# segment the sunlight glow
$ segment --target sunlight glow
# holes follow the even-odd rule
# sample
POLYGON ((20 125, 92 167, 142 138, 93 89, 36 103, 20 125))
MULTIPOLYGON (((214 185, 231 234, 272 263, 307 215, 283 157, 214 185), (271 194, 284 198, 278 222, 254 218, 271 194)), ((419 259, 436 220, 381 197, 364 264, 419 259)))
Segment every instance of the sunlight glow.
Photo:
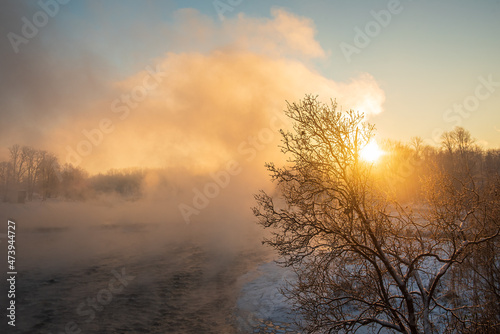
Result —
POLYGON ((365 161, 370 163, 374 163, 378 161, 380 157, 384 154, 384 150, 383 152, 378 145, 375 140, 371 140, 360 152, 360 157, 365 161))

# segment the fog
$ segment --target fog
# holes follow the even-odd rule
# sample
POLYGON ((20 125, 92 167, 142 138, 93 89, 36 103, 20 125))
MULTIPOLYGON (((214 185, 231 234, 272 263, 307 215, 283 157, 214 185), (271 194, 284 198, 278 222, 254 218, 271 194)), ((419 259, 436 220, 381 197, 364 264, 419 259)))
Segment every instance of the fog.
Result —
POLYGON ((204 196, 204 188, 207 184, 216 185, 212 178, 200 177, 197 181, 181 184, 169 184, 165 186, 151 186, 143 188, 142 197, 138 199, 127 199, 117 194, 100 194, 82 201, 73 201, 65 199, 34 200, 23 204, 1 203, 0 218, 3 222, 10 218, 17 222, 19 250, 23 266, 63 266, 74 261, 88 259, 106 252, 122 250, 128 252, 146 253, 157 250, 170 242, 178 242, 184 238, 201 242, 208 245, 221 255, 230 253, 233 248, 240 249, 259 246, 258 240, 262 234, 253 219, 250 208, 253 204, 252 191, 257 192, 257 188, 234 176, 223 189, 218 186, 219 192, 217 197, 211 198, 204 196), (183 204, 194 209, 187 221, 179 207, 183 204), (237 202, 231 199, 239 197, 237 202))
MULTIPOLYGON (((174 20, 154 28, 156 33, 141 38, 141 49, 149 42, 152 50, 157 50, 161 33, 165 34, 165 51, 147 59, 142 59, 123 69, 100 56, 102 45, 95 27, 75 19, 71 28, 80 28, 79 44, 60 27, 68 23, 57 15, 37 37, 22 45, 24 52, 14 53, 8 38, 1 42, 2 61, 0 67, 2 73, 0 142, 2 147, 1 157, 7 157, 6 148, 16 143, 31 145, 54 152, 62 162, 81 166, 94 174, 112 168, 181 166, 198 172, 215 170, 229 159, 238 158, 240 145, 266 128, 283 126, 283 119, 276 123, 272 117, 281 116, 287 99, 292 102, 309 93, 317 94, 325 101, 335 97, 341 107, 358 109, 370 115, 381 112, 385 95, 372 76, 362 73, 346 82, 337 82, 322 75, 313 67, 311 60, 325 58, 325 52, 314 38, 315 28, 311 21, 279 9, 273 10, 271 19, 257 19, 241 15, 227 20, 220 24, 192 9, 180 9, 173 14, 174 20)), ((22 2, 11 2, 2 13, 2 34, 19 31, 19 17, 32 15, 38 7, 22 2)), ((132 24, 123 34, 138 35, 142 30, 132 24)), ((266 143, 266 149, 275 147, 277 136, 266 143)), ((123 46, 118 40, 111 40, 118 50, 123 46)), ((255 160, 256 166, 261 166, 262 159, 255 160)), ((91 6, 90 10, 107 10, 91 6)), ((115 32, 109 24, 102 25, 115 32)))
MULTIPOLYGON (((36 200, 24 204, 0 203, 0 219, 5 222, 10 218, 16 222, 17 320, 19 333, 64 331, 66 325, 74 321, 83 332, 102 332, 123 328, 133 332, 158 330, 180 333, 192 333, 201 331, 234 332, 236 320, 230 320, 239 316, 235 308, 241 287, 248 281, 243 275, 256 269, 260 263, 271 261, 276 255, 260 244, 264 234, 252 219, 250 210, 251 198, 243 195, 251 186, 235 179, 221 193, 188 222, 183 219, 178 207, 181 201, 192 201, 192 190, 173 187, 167 190, 145 189, 142 198, 131 201, 117 195, 103 195, 83 201, 53 200, 42 201, 36 200), (93 310, 85 306, 89 298, 93 298, 108 285, 114 274, 122 270, 133 279, 120 293, 113 296, 112 303, 103 302, 92 319, 86 315, 93 310), (241 196, 237 203, 230 200, 232 196, 241 196)), ((191 184, 201 190, 206 181, 191 184)), ((3 234, 1 244, 8 241, 3 234)), ((2 295, 1 301, 6 303, 6 295, 2 295)))
MULTIPOLYGON (((280 9, 273 9, 270 18, 253 18, 241 14, 220 23, 193 9, 181 9, 172 14, 174 19, 153 28, 161 34, 142 34, 146 28, 131 24, 122 34, 141 37, 141 48, 149 46, 160 53, 154 57, 141 58, 128 68, 121 69, 100 55, 103 45, 96 27, 72 17, 72 28, 79 28, 82 39, 76 45, 62 27, 68 23, 62 15, 55 16, 38 36, 19 46, 23 52, 14 53, 8 39, 2 39, 0 71, 3 78, 0 91, 0 160, 8 160, 8 147, 14 144, 28 145, 54 153, 62 166, 67 163, 86 170, 92 175, 116 168, 160 168, 161 173, 148 173, 142 182, 143 195, 135 201, 126 201, 118 196, 101 196, 80 203, 60 199, 30 202, 24 205, 2 203, 1 220, 12 218, 19 222, 20 238, 33 238, 24 242, 39 245, 24 257, 24 265, 61 265, 112 249, 131 248, 134 242, 126 233, 127 229, 142 230, 145 241, 136 246, 140 252, 168 241, 192 237, 200 238, 222 254, 230 254, 233 247, 257 247, 262 233, 251 216, 252 196, 261 188, 272 189, 264 162, 285 162, 278 146, 280 142, 279 129, 288 129, 288 121, 283 113, 287 101, 294 102, 308 93, 319 94, 323 102, 335 97, 341 108, 358 108, 368 116, 382 112, 384 93, 372 76, 364 72, 347 82, 337 82, 320 74, 312 64, 312 60, 325 58, 326 53, 315 39, 316 29, 312 21, 280 9), (170 51, 159 52, 162 33, 170 51), (56 238, 61 232, 65 238, 56 238)), ((0 15, 2 34, 19 31, 22 16, 30 17, 39 9, 36 5, 21 1, 6 4, 0 15)), ((96 19, 102 28, 118 33, 105 18, 112 13, 112 8, 102 5, 91 5, 89 10, 101 13, 96 19)), ((154 8, 146 7, 146 12, 153 14, 154 8)), ((125 46, 113 40, 117 49, 125 46)), ((28 246, 19 252, 29 252, 28 246)))
MULTIPOLYGON (((312 61, 324 59, 327 53, 315 39, 316 30, 312 21, 280 9, 273 9, 269 18, 253 18, 242 14, 218 23, 194 9, 181 9, 172 14, 173 21, 129 26, 122 32, 113 28, 111 7, 94 4, 88 10, 102 13, 96 18, 97 27, 76 17, 57 15, 16 54, 8 38, 0 41, 0 161, 9 160, 8 148, 15 144, 28 145, 54 153, 60 163, 83 168, 93 176, 111 169, 136 168, 146 171, 141 182, 141 196, 133 199, 108 193, 73 201, 60 197, 43 200, 39 197, 25 204, 0 203, 0 221, 14 220, 16 224, 16 253, 19 276, 18 314, 21 331, 57 332, 72 318, 84 330, 95 333, 127 323, 127 330, 135 332, 156 326, 162 331, 174 328, 177 332, 224 331, 234 310, 244 274, 277 256, 261 244, 266 233, 256 223, 250 209, 254 204, 253 195, 260 189, 273 190, 264 162, 285 162, 278 146, 280 142, 279 130, 288 128, 289 124, 283 113, 287 101, 294 102, 310 93, 318 94, 323 101, 336 98, 340 108, 357 108, 370 116, 381 112, 385 94, 371 75, 364 73, 346 82, 338 82, 319 74, 312 61), (110 272, 123 267, 137 278, 126 292, 94 321, 87 324, 75 311, 79 303, 96 294, 110 279, 110 272), (121 65, 101 53, 110 49, 130 52, 121 65), (146 308, 151 312, 131 324, 130 316, 146 308), (125 45, 118 41, 124 36, 137 37, 125 45), (103 40, 98 27, 108 31, 109 40, 103 40), (139 56, 144 49, 156 51, 144 56, 139 56), (67 33, 69 24, 78 36, 67 33), (189 328, 192 319, 200 320, 189 328), (206 319, 213 319, 214 324, 206 324, 206 319), (59 291, 62 298, 52 297, 59 291)), ((40 8, 25 1, 9 1, 0 12, 0 34, 19 32, 22 16, 31 17, 40 8)), ((146 7, 147 12, 154 15, 154 8, 146 7)))

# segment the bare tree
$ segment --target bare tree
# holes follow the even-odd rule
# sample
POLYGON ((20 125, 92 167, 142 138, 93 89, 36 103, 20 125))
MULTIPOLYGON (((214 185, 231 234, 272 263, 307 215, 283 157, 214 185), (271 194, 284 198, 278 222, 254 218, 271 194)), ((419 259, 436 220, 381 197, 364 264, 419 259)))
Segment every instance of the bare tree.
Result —
POLYGON ((475 144, 475 139, 471 136, 470 132, 461 127, 455 127, 452 131, 444 132, 441 137, 441 142, 442 146, 449 155, 449 156, 454 158, 455 162, 459 164, 460 167, 467 169, 472 167, 471 164, 473 162, 472 157, 477 151, 478 148, 475 144))
POLYGON ((46 153, 42 151, 35 149, 30 146, 23 146, 21 150, 22 161, 23 160, 25 164, 25 174, 24 181, 26 188, 28 200, 32 200, 35 188, 36 178, 39 173, 40 167, 44 157, 46 153))
POLYGON ((3 161, 1 162, 0 163, 0 192, 2 197, 1 198, 2 201, 7 201, 8 199, 9 185, 10 184, 12 168, 9 162, 3 161))
POLYGON ((462 154, 466 152, 471 150, 474 143, 475 143, 475 139, 473 139, 469 131, 468 131, 461 127, 456 127, 451 134, 456 146, 457 150, 462 154))
POLYGON ((453 136, 451 132, 444 132, 441 136, 441 144, 442 146, 445 150, 446 151, 451 154, 455 148, 455 144, 453 136))
POLYGON ((37 180, 43 199, 46 199, 55 196, 59 184, 59 180, 57 175, 59 167, 58 161, 56 157, 51 153, 43 151, 41 153, 41 160, 39 170, 37 176, 37 180))
POLYGON ((20 184, 26 170, 25 162, 24 157, 22 153, 22 149, 17 143, 9 148, 10 157, 10 161, 12 169, 13 182, 16 186, 20 184))
POLYGON ((424 147, 424 141, 421 137, 417 136, 416 137, 412 137, 410 141, 410 144, 414 150, 417 157, 421 157, 421 153, 424 147))
POLYGON ((406 207, 387 194, 387 186, 376 170, 377 166, 360 160, 359 153, 373 135, 373 126, 363 123, 363 115, 352 111, 343 113, 336 111, 336 104, 327 105, 319 103, 315 97, 307 96, 302 102, 289 104, 285 113, 293 122, 293 131, 282 132, 283 140, 282 151, 289 156, 288 165, 281 167, 267 164, 273 180, 277 182, 278 197, 274 198, 263 192, 255 196, 258 204, 254 212, 263 226, 272 229, 273 236, 265 241, 283 256, 283 264, 295 268, 298 280, 288 290, 287 294, 296 304, 304 319, 304 330, 309 333, 356 332, 361 326, 377 332, 381 329, 405 333, 426 333, 472 329, 481 318, 471 319, 470 314, 479 312, 484 305, 476 304, 468 298, 473 292, 470 285, 461 286, 463 297, 449 296, 448 282, 452 268, 460 267, 476 247, 498 238, 499 230, 490 224, 492 209, 498 210, 499 202, 492 200, 471 186, 470 179, 464 180, 457 187, 445 169, 437 169, 434 174, 423 181, 426 191, 424 199, 417 207, 406 207))

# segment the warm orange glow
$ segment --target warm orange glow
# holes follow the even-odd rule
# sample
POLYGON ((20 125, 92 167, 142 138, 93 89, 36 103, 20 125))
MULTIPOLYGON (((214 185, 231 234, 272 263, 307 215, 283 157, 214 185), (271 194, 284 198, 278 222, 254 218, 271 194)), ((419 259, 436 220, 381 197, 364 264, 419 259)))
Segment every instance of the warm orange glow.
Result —
POLYGON ((384 150, 383 152, 378 145, 375 140, 371 140, 360 152, 360 157, 365 161, 370 163, 374 163, 378 161, 380 157, 384 154, 384 150))

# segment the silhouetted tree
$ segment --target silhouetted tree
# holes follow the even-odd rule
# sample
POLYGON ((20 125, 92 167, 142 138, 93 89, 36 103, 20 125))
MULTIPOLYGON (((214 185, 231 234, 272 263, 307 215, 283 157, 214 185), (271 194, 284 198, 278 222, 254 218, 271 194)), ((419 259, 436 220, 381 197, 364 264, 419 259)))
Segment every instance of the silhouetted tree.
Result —
MULTIPOLYGON (((387 183, 377 170, 377 165, 360 160, 359 153, 373 135, 373 126, 363 123, 363 115, 353 111, 342 112, 336 111, 336 104, 327 105, 320 103, 315 97, 308 96, 299 103, 288 104, 286 114, 293 122, 293 131, 282 132, 283 140, 282 151, 289 156, 288 164, 280 168, 269 162, 267 166, 277 184, 278 195, 274 198, 263 192, 255 196, 259 206, 253 209, 263 227, 272 229, 274 237, 264 240, 283 256, 283 264, 294 268, 297 273, 297 280, 287 291, 287 295, 294 301, 304 318, 304 330, 309 333, 342 331, 353 332, 364 326, 375 331, 383 329, 405 333, 420 333, 465 331, 480 327, 482 317, 470 317, 481 313, 488 302, 473 299, 473 286, 466 284, 460 286, 460 296, 450 293, 449 283, 452 269, 464 266, 464 262, 476 248, 498 239, 499 229, 491 224, 492 212, 498 212, 499 201, 491 198, 485 188, 483 192, 470 187, 474 180, 471 174, 457 182, 445 168, 433 168, 431 173, 420 181, 425 192, 420 202, 412 208, 403 205, 389 195, 387 183)), ((489 323, 491 327, 499 323, 489 323)))

